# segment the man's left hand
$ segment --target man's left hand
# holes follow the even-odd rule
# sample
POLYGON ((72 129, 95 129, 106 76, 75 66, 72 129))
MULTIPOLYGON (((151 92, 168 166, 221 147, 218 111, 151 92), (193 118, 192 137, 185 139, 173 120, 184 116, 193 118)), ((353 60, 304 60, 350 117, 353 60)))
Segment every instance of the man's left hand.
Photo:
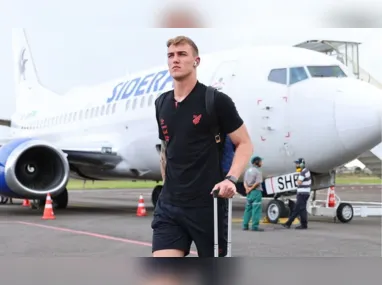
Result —
MULTIPOLYGON (((214 186, 213 190, 218 189, 219 189, 219 197, 224 198, 231 198, 237 193, 236 189, 236 185, 232 182, 226 179, 219 183, 214 186)), ((212 190, 211 193, 212 195, 212 190)))

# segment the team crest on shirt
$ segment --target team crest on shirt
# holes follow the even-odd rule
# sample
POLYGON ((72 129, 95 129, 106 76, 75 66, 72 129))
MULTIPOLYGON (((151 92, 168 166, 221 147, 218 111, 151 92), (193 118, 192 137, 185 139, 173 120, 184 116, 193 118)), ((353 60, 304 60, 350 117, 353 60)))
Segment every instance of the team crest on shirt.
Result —
POLYGON ((193 124, 195 125, 199 124, 200 121, 202 116, 201 114, 197 115, 193 115, 193 124))

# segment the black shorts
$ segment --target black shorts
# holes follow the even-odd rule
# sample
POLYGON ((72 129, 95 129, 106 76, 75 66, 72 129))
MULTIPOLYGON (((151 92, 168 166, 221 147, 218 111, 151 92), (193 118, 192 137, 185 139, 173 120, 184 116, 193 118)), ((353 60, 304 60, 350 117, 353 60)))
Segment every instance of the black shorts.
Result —
MULTIPOLYGON (((159 250, 172 249, 177 249, 185 252, 185 256, 189 255, 192 242, 194 242, 198 252, 199 257, 214 257, 214 222, 213 201, 211 201, 211 206, 200 208, 177 207, 164 202, 158 199, 154 213, 154 217, 151 225, 153 232, 152 252, 159 250)), ((227 253, 227 210, 226 201, 219 199, 218 208, 218 222, 219 244, 219 256, 225 256, 227 253)))

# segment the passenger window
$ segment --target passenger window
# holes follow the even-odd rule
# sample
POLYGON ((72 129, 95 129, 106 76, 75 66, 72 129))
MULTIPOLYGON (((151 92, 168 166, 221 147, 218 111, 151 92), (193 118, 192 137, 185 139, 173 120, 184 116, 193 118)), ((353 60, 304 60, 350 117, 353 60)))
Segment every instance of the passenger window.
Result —
POLYGON ((125 107, 126 111, 129 109, 130 102, 130 99, 126 101, 126 109, 125 107))
POLYGON ((141 102, 140 107, 143 108, 144 107, 145 99, 147 97, 144 96, 142 97, 141 98, 141 102))
POLYGON ((296 67, 294 68, 290 68, 290 85, 294 84, 301 81, 308 79, 308 76, 304 68, 302 67, 296 67))
POLYGON ((151 106, 153 101, 154 97, 153 95, 150 95, 148 102, 148 106, 151 106))
POLYGON ((282 68, 284 69, 275 69, 271 71, 268 77, 268 79, 269 81, 281 84, 287 84, 287 73, 286 68, 282 68))
POLYGON ((102 104, 101 111, 100 115, 103 116, 105 111, 105 105, 103 105, 102 104))

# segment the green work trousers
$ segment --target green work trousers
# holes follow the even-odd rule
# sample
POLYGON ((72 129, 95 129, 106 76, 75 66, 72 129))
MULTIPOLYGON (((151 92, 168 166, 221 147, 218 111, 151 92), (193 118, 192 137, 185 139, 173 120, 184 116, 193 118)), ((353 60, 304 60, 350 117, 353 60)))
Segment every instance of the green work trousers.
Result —
POLYGON ((258 229, 258 228, 262 214, 262 191, 254 189, 248 193, 246 198, 247 202, 245 208, 243 220, 243 229, 248 229, 250 221, 252 217, 252 229, 254 230, 258 229))

